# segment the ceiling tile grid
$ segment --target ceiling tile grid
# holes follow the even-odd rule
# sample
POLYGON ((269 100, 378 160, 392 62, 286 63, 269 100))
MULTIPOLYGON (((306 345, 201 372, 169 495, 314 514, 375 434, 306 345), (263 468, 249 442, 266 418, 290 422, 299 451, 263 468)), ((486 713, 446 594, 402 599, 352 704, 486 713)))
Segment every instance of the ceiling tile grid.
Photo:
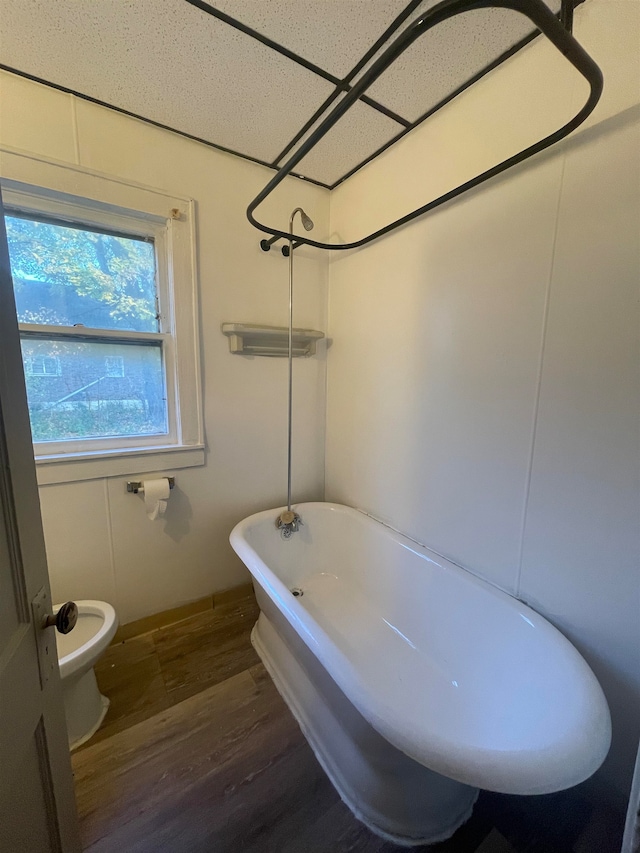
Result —
POLYGON ((254 39, 180 0, 111 0, 107 3, 80 2, 76 0, 2 0, 0 7, 2 22, 2 63, 192 135, 270 163, 334 89, 330 83, 254 39))
POLYGON ((409 0, 269 0, 207 0, 211 6, 231 16, 342 80, 406 6, 409 0))
MULTIPOLYGON (((361 101, 357 101, 334 126, 294 168, 296 173, 315 178, 330 186, 336 183, 348 172, 355 168, 393 138, 403 131, 404 127, 361 101)), ((299 144, 309 135, 310 131, 299 144)))
MULTIPOLYGON (((3 65, 240 154, 272 165, 335 89, 333 79, 346 77, 403 11, 413 10, 387 40, 387 44, 438 0, 426 0, 418 5, 403 0, 194 0, 156 0, 111 0, 102 3, 80 0, 0 0, 0 39, 3 65), (237 22, 255 31, 254 35, 239 28, 237 22), (295 55, 282 55, 279 45, 295 55), (232 19, 219 20, 216 11, 232 19)), ((366 93, 404 120, 404 125, 360 100, 296 167, 294 171, 331 187, 399 135, 408 122, 415 122, 531 31, 530 21, 517 13, 499 8, 469 11, 441 24, 418 39, 366 93)))

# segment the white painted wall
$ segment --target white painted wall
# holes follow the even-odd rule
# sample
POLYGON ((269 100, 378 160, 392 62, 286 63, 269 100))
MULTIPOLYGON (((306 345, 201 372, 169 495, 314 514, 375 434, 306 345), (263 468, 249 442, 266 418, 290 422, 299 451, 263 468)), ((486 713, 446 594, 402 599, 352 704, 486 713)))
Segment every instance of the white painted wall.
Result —
MULTIPOLYGON (((499 586, 529 601, 567 634, 588 658, 607 692, 614 719, 614 746, 600 777, 608 788, 624 794, 630 781, 640 721, 639 445, 639 222, 640 4, 623 0, 590 0, 576 11, 575 33, 604 71, 606 92, 594 115, 572 138, 494 181, 364 249, 331 257, 330 283, 326 498, 361 507, 499 586)), ((331 194, 331 229, 341 239, 356 239, 461 182, 565 122, 584 102, 586 87, 540 39, 475 86, 331 194)))
MULTIPOLYGON (((199 286, 206 442, 206 466, 157 473, 175 475, 177 488, 172 494, 164 521, 149 522, 141 498, 126 493, 126 481, 154 474, 124 476, 40 487, 40 497, 54 600, 97 598, 113 602, 123 623, 184 603, 248 580, 248 574, 227 543, 233 524, 253 511, 286 502, 286 359, 248 358, 231 355, 219 324, 230 321, 286 325, 288 314, 288 267, 279 250, 266 254, 259 249, 260 235, 248 223, 243 210, 274 173, 267 169, 54 90, 2 72, 0 142, 6 149, 24 151, 197 200, 199 286)), ((319 499, 323 495, 325 354, 321 346, 318 357, 294 361, 295 392, 294 495, 300 499, 319 499)), ((325 329, 327 256, 297 250, 295 325, 325 329)), ((269 203, 265 219, 286 228, 292 207, 303 204, 316 223, 316 234, 328 235, 328 191, 296 179, 287 179, 269 203)))

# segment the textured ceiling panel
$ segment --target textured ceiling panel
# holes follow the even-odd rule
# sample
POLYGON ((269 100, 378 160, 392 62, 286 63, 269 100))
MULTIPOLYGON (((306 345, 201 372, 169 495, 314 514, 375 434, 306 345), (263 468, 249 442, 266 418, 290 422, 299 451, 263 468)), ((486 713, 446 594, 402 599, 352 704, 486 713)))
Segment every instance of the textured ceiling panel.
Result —
POLYGON ((368 94, 413 122, 533 30, 531 23, 521 14, 501 9, 483 9, 470 11, 443 22, 422 36, 369 88, 368 94))
POLYGON ((180 0, 110 0, 98 3, 91 0, 0 0, 2 62, 6 65, 252 157, 271 162, 334 88, 330 83, 246 35, 180 0))
POLYGON ((211 6, 238 20, 337 77, 344 78, 406 6, 410 0, 270 0, 207 0, 211 6))
POLYGON ((376 110, 358 100, 330 131, 295 168, 296 172, 331 185, 353 168, 369 157, 383 145, 402 131, 403 127, 376 110))
MULTIPOLYGON (((510 10, 493 8, 466 12, 438 25, 417 40, 367 91, 367 95, 411 121, 415 121, 535 29, 530 20, 521 14, 510 10)), ((438 0, 425 0, 387 42, 385 47, 398 37, 401 32, 426 11, 437 4, 438 0)), ((552 0, 547 4, 556 13, 560 7, 560 0, 552 0)), ((369 64, 358 76, 364 73, 369 64)))

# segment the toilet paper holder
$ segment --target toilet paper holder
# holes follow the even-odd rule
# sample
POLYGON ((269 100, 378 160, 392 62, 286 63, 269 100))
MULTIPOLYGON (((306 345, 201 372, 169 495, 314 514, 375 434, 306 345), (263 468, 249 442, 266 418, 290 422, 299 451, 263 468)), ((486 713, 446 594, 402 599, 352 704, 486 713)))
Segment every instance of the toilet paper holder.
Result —
MULTIPOLYGON (((144 485, 143 481, 127 481, 127 492, 137 494, 141 491, 144 491, 144 485)), ((173 489, 175 485, 175 477, 169 477, 165 479, 167 479, 169 483, 169 488, 173 489)))

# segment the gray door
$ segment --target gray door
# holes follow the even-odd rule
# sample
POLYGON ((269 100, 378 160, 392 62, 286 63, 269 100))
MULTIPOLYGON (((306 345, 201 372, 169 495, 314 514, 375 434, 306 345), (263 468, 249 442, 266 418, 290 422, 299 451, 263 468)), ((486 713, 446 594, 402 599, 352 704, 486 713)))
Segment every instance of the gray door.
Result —
POLYGON ((15 853, 78 853, 80 849, 72 779, 53 627, 43 628, 43 622, 52 609, 28 414, 2 204, 0 197, 0 850, 15 853))

